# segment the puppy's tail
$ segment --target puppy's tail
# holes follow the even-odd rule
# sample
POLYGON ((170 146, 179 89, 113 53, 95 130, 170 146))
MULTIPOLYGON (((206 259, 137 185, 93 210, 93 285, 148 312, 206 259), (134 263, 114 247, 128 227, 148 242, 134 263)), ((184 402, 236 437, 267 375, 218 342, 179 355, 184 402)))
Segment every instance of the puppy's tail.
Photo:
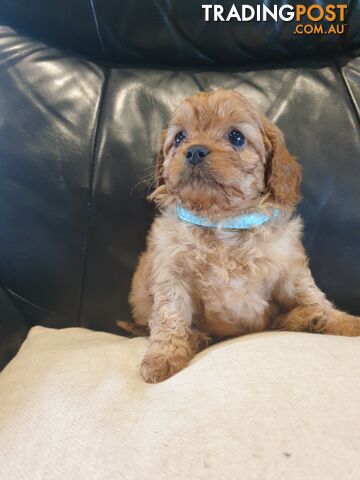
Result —
POLYGON ((133 334, 131 335, 139 337, 144 336, 149 336, 150 330, 149 332, 149 327, 147 326, 138 325, 132 322, 117 320, 119 321, 116 321, 117 326, 119 327, 128 333, 133 334))

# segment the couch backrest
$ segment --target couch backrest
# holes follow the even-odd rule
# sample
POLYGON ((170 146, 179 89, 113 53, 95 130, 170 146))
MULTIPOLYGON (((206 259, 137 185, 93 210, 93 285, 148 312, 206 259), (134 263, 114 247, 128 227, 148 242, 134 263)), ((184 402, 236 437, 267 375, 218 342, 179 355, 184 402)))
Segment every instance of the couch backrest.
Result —
MULTIPOLYGON (((122 11, 132 15, 139 11, 139 2, 60 2, 30 2, 4 0, 0 5, 0 17, 17 5, 18 17, 10 17, 15 24, 22 23, 39 37, 39 21, 43 42, 20 34, 10 25, 0 26, 0 280, 7 293, 28 321, 54 327, 81 325, 114 332, 116 318, 129 318, 127 298, 132 274, 154 212, 146 199, 148 185, 144 181, 152 172, 160 133, 176 103, 195 92, 221 87, 238 90, 255 103, 284 131, 290 151, 298 157, 304 170, 303 201, 298 208, 305 220, 305 243, 315 278, 319 285, 339 307, 360 313, 359 285, 360 281, 360 132, 359 128, 360 82, 360 59, 355 56, 293 61, 279 65, 223 67, 221 61, 230 63, 232 47, 245 61, 244 41, 252 45, 251 58, 261 59, 264 51, 253 42, 268 43, 273 55, 294 48, 282 38, 283 30, 264 30, 264 38, 254 34, 254 42, 247 39, 242 26, 234 30, 238 38, 214 36, 208 38, 212 59, 220 61, 210 66, 180 68, 181 63, 202 62, 193 46, 197 33, 195 19, 177 16, 177 32, 184 32, 179 21, 192 22, 193 28, 177 43, 174 38, 161 48, 162 32, 169 32, 167 17, 151 17, 162 8, 179 8, 184 2, 145 2, 149 22, 144 23, 144 37, 134 34, 139 24, 112 19, 106 6, 113 5, 113 12, 122 4, 122 11), (120 66, 116 63, 104 62, 105 53, 97 49, 101 61, 94 61, 50 45, 46 37, 83 52, 88 48, 93 58, 98 39, 89 5, 108 13, 108 24, 101 19, 102 40, 107 39, 105 52, 110 53, 111 38, 118 46, 108 58, 136 61, 135 52, 144 61, 172 61, 177 67, 120 66), (127 49, 130 41, 142 39, 142 47, 127 49), (172 51, 182 52, 183 56, 170 56, 172 51), (163 27, 159 34, 156 19, 163 27), (184 40, 188 34, 192 45, 184 40), (28 8, 29 24, 25 19, 28 8)), ((308 44, 315 51, 324 44, 330 47, 335 40, 325 37, 308 44)), ((212 25, 203 28, 225 28, 212 25)), ((188 10, 197 2, 188 3, 188 10)))
MULTIPOLYGON (((147 65, 168 65, 181 67, 198 65, 232 66, 260 64, 312 57, 329 57, 352 51, 360 46, 360 0, 355 0, 336 2, 332 5, 343 5, 345 31, 344 35, 332 35, 294 34, 296 19, 291 21, 281 20, 291 13, 288 9, 282 12, 283 17, 278 16, 276 21, 269 16, 267 22, 251 20, 239 22, 236 18, 226 21, 233 4, 243 20, 250 11, 241 12, 242 5, 246 4, 257 13, 256 9, 265 7, 275 12, 285 5, 309 7, 315 3, 311 0, 293 1, 271 1, 248 0, 244 3, 231 0, 205 1, 193 0, 84 0, 80 1, 68 0, 1 0, 0 16, 11 26, 22 29, 29 34, 60 47, 65 47, 92 58, 110 62, 147 65), (212 21, 217 8, 223 9, 222 17, 225 21, 212 21), (205 15, 208 10, 210 20, 205 22, 205 15)), ((325 17, 331 18, 331 12, 325 12, 323 19, 317 22, 326 32, 331 24, 325 17)), ((298 24, 314 24, 303 13, 298 24)), ((330 5, 328 1, 316 1, 323 10, 330 5)), ((316 18, 322 11, 314 10, 311 15, 316 18)), ((335 10, 339 20, 341 10, 335 10)))

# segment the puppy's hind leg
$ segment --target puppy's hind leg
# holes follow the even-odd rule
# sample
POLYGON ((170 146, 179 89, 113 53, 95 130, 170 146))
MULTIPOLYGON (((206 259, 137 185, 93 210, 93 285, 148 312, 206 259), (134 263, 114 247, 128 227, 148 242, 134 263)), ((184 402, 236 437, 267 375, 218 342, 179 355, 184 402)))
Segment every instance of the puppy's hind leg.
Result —
POLYGON ((320 305, 313 306, 299 306, 280 316, 274 322, 273 328, 282 330, 293 331, 298 331, 346 336, 360 336, 360 318, 332 308, 324 308, 320 305))
POLYGON ((325 295, 316 285, 307 264, 305 262, 294 267, 290 275, 289 275, 280 282, 274 295, 277 302, 289 311, 277 317, 273 322, 272 329, 277 329, 291 331, 299 331, 334 335, 351 336, 360 336, 360 318, 335 309, 331 303, 326 299, 325 295))
POLYGON ((127 321, 116 320, 116 324, 117 326, 126 332, 132 335, 137 337, 142 336, 149 336, 150 330, 148 326, 143 326, 127 321))
POLYGON ((150 269, 149 262, 149 255, 147 251, 140 256, 138 265, 133 277, 129 298, 129 302, 131 306, 134 322, 118 320, 116 323, 122 330, 135 336, 148 336, 150 332, 149 325, 148 325, 153 303, 153 298, 149 290, 150 269))
POLYGON ((151 276, 150 265, 150 256, 148 250, 140 256, 138 264, 132 280, 131 288, 129 298, 129 302, 131 306, 134 322, 139 325, 146 326, 149 324, 150 317, 153 304, 153 297, 150 292, 150 285, 149 285, 151 276))

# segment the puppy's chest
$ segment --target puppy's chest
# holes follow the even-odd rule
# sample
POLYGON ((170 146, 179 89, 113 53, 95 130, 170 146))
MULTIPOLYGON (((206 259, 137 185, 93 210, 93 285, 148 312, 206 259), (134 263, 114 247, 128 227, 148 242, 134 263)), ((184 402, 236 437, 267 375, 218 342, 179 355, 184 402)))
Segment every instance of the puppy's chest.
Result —
POLYGON ((196 296, 202 299, 205 310, 213 312, 222 312, 222 317, 227 310, 229 316, 239 317, 244 308, 248 310, 249 306, 256 305, 262 309, 266 308, 269 295, 278 276, 267 250, 257 238, 248 234, 226 232, 221 234, 213 234, 201 236, 195 239, 194 247, 189 254, 190 263, 185 267, 191 272, 191 279, 196 296))

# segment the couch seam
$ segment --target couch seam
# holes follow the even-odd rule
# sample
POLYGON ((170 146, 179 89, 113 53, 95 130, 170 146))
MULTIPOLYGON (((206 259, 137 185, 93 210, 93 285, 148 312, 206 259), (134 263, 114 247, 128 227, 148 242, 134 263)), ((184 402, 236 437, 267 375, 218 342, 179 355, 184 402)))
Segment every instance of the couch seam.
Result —
POLYGON ((92 14, 94 21, 97 34, 100 45, 104 55, 107 56, 104 42, 102 37, 98 20, 96 12, 95 4, 95 0, 89 0, 92 14))
POLYGON ((354 98, 349 84, 342 71, 342 68, 338 62, 337 59, 334 59, 334 64, 339 74, 346 91, 349 98, 359 124, 360 126, 360 115, 359 113, 357 104, 354 98))
MULTIPOLYGON (((12 297, 14 297, 25 304, 26 304, 49 315, 57 318, 61 316, 61 315, 63 315, 53 311, 46 308, 42 307, 36 303, 33 302, 18 294, 14 291, 7 287, 3 287, 4 290, 11 301, 12 301, 12 297)), ((27 320, 25 317, 24 318, 27 320)))
POLYGON ((80 284, 79 304, 78 308, 77 321, 78 325, 82 326, 82 320, 84 296, 86 279, 87 268, 89 249, 89 241, 93 216, 94 206, 94 197, 95 175, 96 166, 99 152, 99 145, 100 127, 102 123, 102 117, 104 109, 104 104, 107 91, 107 87, 109 75, 109 71, 104 69, 104 78, 99 99, 99 104, 96 116, 92 145, 92 152, 89 173, 89 186, 87 206, 87 216, 84 236, 82 268, 80 284))

